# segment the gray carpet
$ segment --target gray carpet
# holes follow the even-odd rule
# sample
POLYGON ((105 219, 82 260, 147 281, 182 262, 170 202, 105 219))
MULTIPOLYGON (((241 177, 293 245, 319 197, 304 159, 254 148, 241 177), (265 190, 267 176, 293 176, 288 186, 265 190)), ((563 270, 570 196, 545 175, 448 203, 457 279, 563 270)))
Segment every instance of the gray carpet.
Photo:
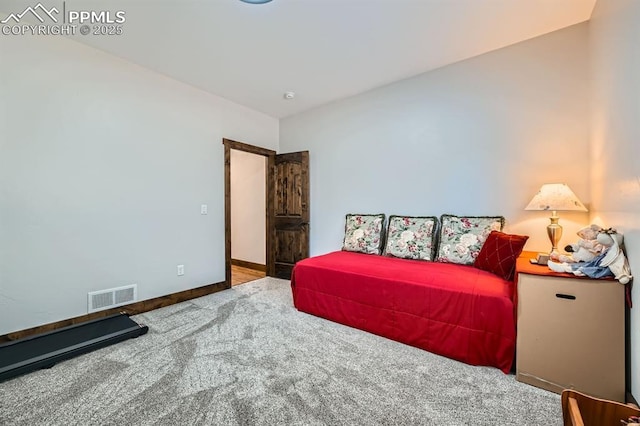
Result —
POLYGON ((253 425, 295 424, 300 425, 562 425, 559 395, 524 384, 494 368, 470 366, 411 347, 299 312, 293 308, 289 281, 266 278, 218 293, 133 317, 151 328, 147 335, 118 344, 0 384, 0 425, 253 425))

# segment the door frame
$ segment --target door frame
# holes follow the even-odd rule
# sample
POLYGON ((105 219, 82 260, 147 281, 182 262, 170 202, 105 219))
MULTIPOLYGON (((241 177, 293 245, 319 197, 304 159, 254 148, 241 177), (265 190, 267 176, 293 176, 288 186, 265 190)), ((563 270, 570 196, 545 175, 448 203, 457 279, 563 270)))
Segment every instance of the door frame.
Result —
POLYGON ((267 276, 273 276, 275 267, 275 253, 271 253, 270 249, 272 240, 274 237, 272 230, 273 215, 274 207, 274 191, 272 190, 274 183, 275 157, 276 151, 271 150, 224 138, 223 137, 224 153, 224 157, 225 227, 225 288, 231 288, 231 176, 231 155, 230 151, 233 149, 263 156, 267 158, 267 164, 265 168, 265 193, 266 197, 265 214, 266 221, 265 236, 266 243, 265 247, 266 273, 267 276))

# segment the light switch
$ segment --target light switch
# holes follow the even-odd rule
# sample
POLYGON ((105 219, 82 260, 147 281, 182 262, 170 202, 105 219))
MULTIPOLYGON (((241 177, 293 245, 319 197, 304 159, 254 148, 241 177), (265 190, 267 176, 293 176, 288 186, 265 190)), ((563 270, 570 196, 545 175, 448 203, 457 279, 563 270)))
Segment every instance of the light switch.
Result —
POLYGON ((208 213, 208 208, 207 204, 202 204, 201 207, 201 215, 207 215, 208 213))

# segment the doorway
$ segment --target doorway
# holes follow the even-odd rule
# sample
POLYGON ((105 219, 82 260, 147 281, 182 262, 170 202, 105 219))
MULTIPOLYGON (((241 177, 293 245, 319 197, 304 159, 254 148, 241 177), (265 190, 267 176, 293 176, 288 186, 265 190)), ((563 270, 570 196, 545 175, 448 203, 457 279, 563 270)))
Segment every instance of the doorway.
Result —
POLYGON ((265 184, 264 230, 265 236, 264 240, 266 264, 266 276, 290 279, 295 263, 309 256, 309 223, 310 213, 309 152, 305 151, 278 154, 274 151, 223 138, 224 151, 225 217, 225 288, 232 287, 232 221, 231 158, 234 150, 266 157, 265 184))
POLYGON ((225 154, 225 235, 225 258, 226 267, 225 280, 227 288, 264 277, 267 271, 267 254, 270 241, 268 227, 269 209, 267 205, 269 176, 269 159, 276 152, 230 140, 224 138, 225 154))
POLYGON ((266 277, 266 177, 267 157, 243 151, 232 149, 231 154, 230 174, 231 184, 231 230, 232 250, 231 254, 232 272, 231 277, 233 286, 266 277))

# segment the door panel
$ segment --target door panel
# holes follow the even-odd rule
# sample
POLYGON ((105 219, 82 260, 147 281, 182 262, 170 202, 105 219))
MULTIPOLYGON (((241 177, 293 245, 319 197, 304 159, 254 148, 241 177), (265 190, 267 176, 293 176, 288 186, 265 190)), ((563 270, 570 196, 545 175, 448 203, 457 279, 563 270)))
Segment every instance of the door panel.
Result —
POLYGON ((304 213, 303 210, 302 192, 303 166, 301 163, 296 163, 288 161, 284 161, 276 164, 276 216, 285 217, 302 217, 304 213))
POLYGON ((276 250, 278 263, 276 261, 276 276, 289 279, 291 272, 291 268, 297 261, 308 257, 308 234, 309 224, 303 224, 287 229, 280 229, 276 230, 276 238, 277 246, 276 250))
POLYGON ((279 253, 278 259, 280 262, 292 264, 306 256, 308 237, 308 224, 304 224, 300 225, 296 225, 288 229, 280 229, 276 230, 277 249, 277 253, 279 253))
POLYGON ((290 280, 291 271, 296 262, 309 256, 309 156, 308 151, 275 155, 274 160, 274 215, 273 220, 274 230, 272 252, 274 256, 273 276, 290 280))

